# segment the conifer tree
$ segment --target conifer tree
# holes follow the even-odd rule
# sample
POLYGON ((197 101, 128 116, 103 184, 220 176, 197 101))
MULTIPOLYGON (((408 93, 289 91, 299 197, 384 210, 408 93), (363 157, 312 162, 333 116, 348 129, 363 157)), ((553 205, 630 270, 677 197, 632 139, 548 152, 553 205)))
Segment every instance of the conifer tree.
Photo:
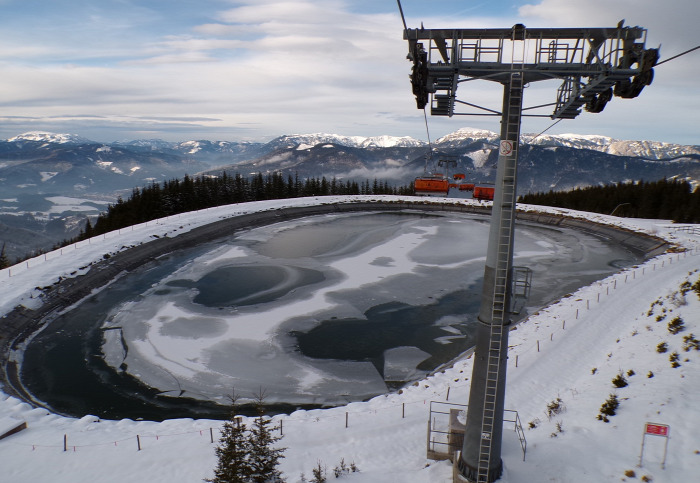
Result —
POLYGON ((215 451, 218 458, 218 462, 213 479, 206 479, 205 481, 211 483, 246 483, 250 481, 251 473, 252 469, 250 464, 249 457, 251 447, 249 439, 246 433, 246 427, 241 418, 236 418, 236 398, 234 393, 231 397, 231 414, 230 419, 225 422, 221 432, 221 437, 215 451))
POLYGON ((2 248, 0 251, 0 269, 6 268, 10 266, 10 263, 5 251, 5 243, 3 243, 2 248))
POLYGON ((264 391, 261 389, 260 393, 256 395, 256 403, 258 414, 253 423, 248 440, 250 449, 249 461, 251 470, 250 481, 256 483, 280 483, 285 481, 278 467, 280 459, 284 458, 283 454, 286 448, 281 448, 273 446, 281 439, 281 436, 274 436, 271 432, 277 428, 271 426, 271 419, 264 415, 264 408, 263 404, 265 397, 264 391))

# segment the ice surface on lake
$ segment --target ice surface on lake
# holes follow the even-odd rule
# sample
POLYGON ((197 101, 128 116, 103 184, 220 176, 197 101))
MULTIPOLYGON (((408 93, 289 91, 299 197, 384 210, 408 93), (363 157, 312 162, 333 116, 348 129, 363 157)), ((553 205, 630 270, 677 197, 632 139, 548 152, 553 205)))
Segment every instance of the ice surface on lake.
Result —
MULTIPOLYGON (((474 290, 482 276, 489 226, 486 218, 476 216, 369 213, 313 217, 252 229, 227 239, 189 260, 133 299, 114 308, 103 327, 122 329, 105 331, 103 350, 105 361, 116 370, 122 369, 165 394, 225 402, 233 387, 238 394, 252 394, 264 387, 268 402, 335 404, 369 397, 387 391, 385 381, 414 380, 426 373, 416 366, 432 355, 416 347, 394 346, 375 359, 357 360, 306 357, 296 346, 295 332, 305 332, 333 320, 367 320, 365 312, 373 308, 429 305, 458 290, 474 290)), ((571 276, 571 262, 594 272, 605 271, 610 248, 592 237, 573 232, 524 224, 517 232, 515 264, 526 264, 541 276, 534 289, 549 295, 553 284, 571 276), (605 262, 590 263, 599 257, 605 262)), ((441 328, 434 338, 435 346, 447 346, 465 338, 463 326, 466 317, 459 312, 441 317, 432 323, 441 328)))

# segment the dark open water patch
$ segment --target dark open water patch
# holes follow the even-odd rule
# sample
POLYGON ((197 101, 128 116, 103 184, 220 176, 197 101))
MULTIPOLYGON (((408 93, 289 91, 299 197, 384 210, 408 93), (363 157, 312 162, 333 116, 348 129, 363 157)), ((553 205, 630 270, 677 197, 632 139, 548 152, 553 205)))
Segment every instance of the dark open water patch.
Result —
POLYGON ((326 278, 321 272, 305 268, 286 266, 256 265, 252 266, 230 266, 218 268, 208 273, 192 285, 200 292, 192 299, 196 303, 211 307, 223 307, 251 305, 271 302, 287 294, 292 290, 307 285, 323 282, 326 278))
POLYGON ((317 326, 306 332, 294 331, 290 334, 297 338, 298 349, 304 356, 319 359, 333 359, 372 362, 380 374, 384 377, 384 355, 387 350, 400 347, 416 347, 431 355, 416 368, 429 371, 456 358, 460 354, 474 345, 474 331, 479 304, 481 283, 469 290, 456 291, 439 299, 433 305, 417 306, 395 302, 386 303, 372 307, 364 313, 366 319, 350 318, 324 320, 317 326), (457 329, 462 337, 453 337, 447 345, 439 342, 441 337, 458 335, 452 331, 448 332, 441 326, 436 324, 444 317, 455 317, 462 320, 458 323, 449 325, 453 330, 457 329))

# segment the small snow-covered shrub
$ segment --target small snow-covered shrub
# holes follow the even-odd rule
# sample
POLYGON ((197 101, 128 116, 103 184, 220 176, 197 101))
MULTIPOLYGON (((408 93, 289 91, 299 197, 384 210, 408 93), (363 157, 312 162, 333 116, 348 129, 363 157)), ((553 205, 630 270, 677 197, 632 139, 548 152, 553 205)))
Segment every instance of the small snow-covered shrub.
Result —
POLYGON ((677 316, 669 322, 667 326, 668 330, 671 334, 677 334, 685 329, 684 321, 683 320, 680 316, 677 316))
POLYGON ((561 398, 557 397, 556 399, 547 404, 547 409, 546 413, 549 420, 553 416, 561 413, 565 410, 565 406, 561 398))
POLYGON ((679 361, 679 354, 675 351, 669 355, 669 360, 671 363, 671 367, 675 368, 680 367, 681 364, 677 361, 679 361))
POLYGON ((335 478, 339 478, 344 475, 360 471, 359 470, 353 461, 348 467, 345 462, 343 457, 338 465, 333 470, 335 478))
POLYGON ((609 397, 603 404, 600 409, 598 414, 597 419, 605 422, 609 422, 608 416, 612 416, 616 414, 616 411, 619 406, 619 401, 616 394, 611 393, 609 397))
POLYGON ((620 372, 612 379, 612 383, 615 387, 620 388, 625 387, 628 385, 627 381, 622 372, 620 372))
POLYGON ((699 299, 700 299, 700 277, 692 286, 692 290, 695 292, 699 299))
POLYGON ((700 342, 692 333, 683 337, 683 350, 687 352, 693 349, 696 350, 700 350, 700 342))
POLYGON ((555 431, 550 434, 550 437, 555 438, 553 437, 557 437, 559 433, 563 433, 564 432, 563 428, 563 424, 562 421, 558 421, 555 426, 555 431))
POLYGON ((326 483, 327 479, 326 474, 326 468, 324 464, 323 466, 320 460, 317 462, 317 466, 312 469, 312 473, 313 477, 310 481, 310 483, 326 483))

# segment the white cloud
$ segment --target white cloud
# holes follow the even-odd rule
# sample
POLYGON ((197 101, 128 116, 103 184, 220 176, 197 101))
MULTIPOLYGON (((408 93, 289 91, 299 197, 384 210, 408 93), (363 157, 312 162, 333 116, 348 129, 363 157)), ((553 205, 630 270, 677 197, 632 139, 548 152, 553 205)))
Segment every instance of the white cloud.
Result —
MULTIPOLYGON (((175 13, 162 10, 129 7, 122 18, 112 19, 95 5, 87 26, 77 26, 77 21, 48 28, 49 16, 31 32, 0 30, 0 64, 3 74, 0 81, 2 115, 14 118, 16 122, 0 126, 0 138, 18 134, 17 129, 60 129, 55 116, 93 115, 101 117, 105 123, 98 140, 110 140, 107 121, 113 120, 115 129, 125 129, 134 119, 215 119, 219 120, 178 123, 174 132, 160 121, 152 125, 158 137, 182 140, 188 125, 202 137, 232 139, 244 129, 249 139, 259 139, 292 132, 331 131, 347 135, 410 135, 420 139, 426 138, 422 112, 416 109, 408 78, 411 68, 397 10, 390 13, 353 13, 350 2, 332 1, 242 1, 227 3, 202 1, 191 22, 167 23, 175 13), (22 117, 31 118, 31 123, 17 124, 22 117)), ((610 2, 595 0, 584 5, 570 0, 545 1, 520 8, 526 18, 472 17, 479 9, 449 16, 423 6, 406 11, 409 26, 417 27, 422 21, 427 28, 507 27, 521 20, 529 26, 591 25, 616 24, 620 13, 627 13, 628 24, 641 24, 665 43, 662 52, 677 53, 675 46, 698 38, 697 30, 685 30, 699 15, 686 15, 675 10, 699 11, 695 3, 672 0, 663 14, 679 21, 677 30, 670 29, 674 21, 664 20, 650 0, 610 2)), ((602 115, 587 114, 561 125, 567 131, 588 132, 619 137, 625 124, 640 122, 635 110, 656 110, 658 119, 667 119, 663 135, 645 126, 641 136, 683 143, 694 137, 686 128, 699 111, 696 83, 699 76, 697 60, 687 56, 658 68, 656 82, 632 102, 615 99, 602 115), (630 109, 631 118, 623 111, 613 117, 611 107, 618 103, 630 109)), ((491 82, 463 84, 457 93, 466 101, 500 110, 501 87, 491 82)), ((429 118, 433 139, 469 124, 498 132, 498 118, 429 118)), ((528 90, 525 102, 552 102, 557 87, 528 90)), ((527 120, 523 128, 532 132, 545 128, 551 120, 527 120)))

